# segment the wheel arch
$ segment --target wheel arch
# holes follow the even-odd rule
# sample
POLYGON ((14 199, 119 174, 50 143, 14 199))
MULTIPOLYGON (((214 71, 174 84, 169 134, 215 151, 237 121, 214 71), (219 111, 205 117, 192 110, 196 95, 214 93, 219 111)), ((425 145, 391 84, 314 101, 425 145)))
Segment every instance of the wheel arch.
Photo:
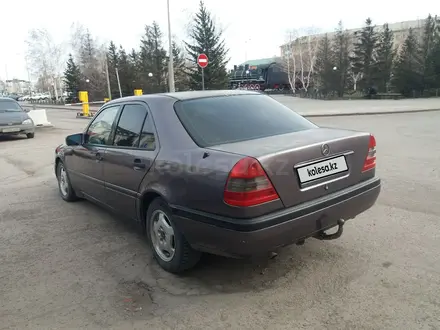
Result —
POLYGON ((62 163, 62 160, 60 156, 56 156, 55 160, 54 169, 56 177, 58 177, 57 169, 58 167, 58 165, 61 161, 62 163))
POLYGON ((150 188, 141 193, 140 197, 139 198, 139 205, 138 212, 140 221, 144 231, 145 231, 146 227, 146 215, 149 205, 157 198, 161 198, 166 202, 168 203, 167 197, 166 199, 163 194, 158 191, 158 190, 150 188))

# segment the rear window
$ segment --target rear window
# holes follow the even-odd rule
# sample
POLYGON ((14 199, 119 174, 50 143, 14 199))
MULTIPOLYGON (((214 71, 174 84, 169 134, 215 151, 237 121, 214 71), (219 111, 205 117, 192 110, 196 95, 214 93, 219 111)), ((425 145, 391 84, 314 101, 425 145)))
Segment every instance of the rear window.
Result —
POLYGON ((0 100, 0 111, 17 112, 23 111, 22 110, 22 109, 18 103, 12 100, 0 100))
POLYGON ((186 130, 196 143, 201 147, 207 147, 216 145, 243 141, 290 133, 318 127, 312 123, 285 106, 265 95, 236 95, 179 101, 175 105, 175 111, 186 130))

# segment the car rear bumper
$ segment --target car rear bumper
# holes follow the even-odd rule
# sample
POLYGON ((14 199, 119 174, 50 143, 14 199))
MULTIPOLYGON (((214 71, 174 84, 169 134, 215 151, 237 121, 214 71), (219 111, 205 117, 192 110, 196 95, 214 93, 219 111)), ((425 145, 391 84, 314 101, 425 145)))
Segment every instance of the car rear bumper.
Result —
POLYGON ((0 135, 10 135, 23 134, 34 133, 35 131, 35 127, 32 125, 15 125, 13 126, 0 126, 0 135))
POLYGON ((177 207, 172 207, 176 224, 182 231, 189 243, 197 250, 232 257, 244 257, 266 253, 272 251, 277 248, 299 242, 306 238, 312 237, 325 230, 337 226, 340 219, 349 220, 373 206, 379 196, 381 188, 381 181, 377 177, 335 193, 326 196, 317 200, 253 219, 232 219, 184 209, 177 207))

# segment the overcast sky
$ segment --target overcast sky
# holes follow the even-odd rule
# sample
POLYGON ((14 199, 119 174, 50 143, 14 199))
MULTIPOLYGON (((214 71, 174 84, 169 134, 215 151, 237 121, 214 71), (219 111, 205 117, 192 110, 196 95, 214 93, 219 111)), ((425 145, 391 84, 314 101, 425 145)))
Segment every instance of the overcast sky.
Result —
MULTIPOLYGON (((430 0, 420 0, 413 2, 390 0, 351 1, 347 0, 284 1, 228 0, 205 0, 205 4, 212 13, 218 26, 224 30, 224 37, 230 50, 231 65, 243 63, 247 55, 248 60, 274 56, 279 54, 279 47, 285 40, 287 30, 313 26, 324 31, 333 31, 340 19, 348 29, 361 26, 367 17, 371 17, 374 24, 392 23, 401 21, 425 18, 428 14, 440 13, 440 5, 438 1, 430 0)), ((166 0, 109 1, 89 0, 22 0, 18 2, 5 0, 0 7, 0 26, 1 36, 0 59, 0 79, 11 78, 27 79, 26 67, 24 57, 26 50, 25 40, 31 28, 47 28, 57 43, 68 42, 72 23, 78 22, 88 27, 92 34, 104 41, 112 40, 128 49, 138 47, 144 26, 156 20, 161 26, 166 37, 167 31, 167 23, 166 0)), ((187 36, 186 27, 192 15, 198 8, 199 0, 170 0, 172 25, 172 34, 182 40, 187 36)))

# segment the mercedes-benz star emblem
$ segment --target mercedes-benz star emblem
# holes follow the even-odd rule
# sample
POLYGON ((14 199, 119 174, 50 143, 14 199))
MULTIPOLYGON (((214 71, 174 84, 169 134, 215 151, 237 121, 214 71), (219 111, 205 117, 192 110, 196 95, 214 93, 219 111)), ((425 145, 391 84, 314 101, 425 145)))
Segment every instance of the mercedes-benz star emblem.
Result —
POLYGON ((329 154, 330 150, 329 146, 327 144, 323 144, 321 147, 321 149, 322 155, 327 156, 329 154))

